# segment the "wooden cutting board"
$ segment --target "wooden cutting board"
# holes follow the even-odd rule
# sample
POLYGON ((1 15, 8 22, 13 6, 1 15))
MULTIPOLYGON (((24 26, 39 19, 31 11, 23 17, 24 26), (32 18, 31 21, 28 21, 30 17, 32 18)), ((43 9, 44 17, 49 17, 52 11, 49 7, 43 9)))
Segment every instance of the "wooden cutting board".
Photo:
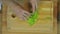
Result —
MULTIPOLYGON (((22 33, 23 32, 28 33, 26 32, 30 33, 29 32, 35 33, 33 32, 40 33, 38 32, 43 33, 52 33, 53 31, 53 3, 50 1, 40 1, 40 3, 38 3, 38 8, 39 6, 38 10, 39 8, 39 14, 38 12, 39 16, 37 17, 39 17, 35 24, 31 27, 31 25, 30 27, 27 21, 23 21, 19 20, 19 18, 18 17, 14 18, 11 17, 11 15, 13 12, 11 8, 12 7, 8 7, 7 14, 5 11, 7 18, 7 25, 4 25, 7 26, 7 30, 10 34, 10 32, 15 32, 16 33, 17 32, 21 32, 22 33)), ((4 32, 4 26, 3 28, 4 33, 6 33, 6 29, 4 32)), ((12 34, 13 33, 11 33, 11 34, 12 34)))
POLYGON ((10 8, 12 7, 8 7, 7 14, 7 25, 8 31, 15 32, 15 31, 18 32, 52 32, 53 30, 53 10, 52 6, 53 8, 53 3, 50 1, 40 1, 40 5, 39 3, 38 8, 39 6, 38 10, 39 8, 38 12, 39 10, 38 16, 39 14, 38 19, 34 25, 33 26, 29 26, 28 22, 26 21, 20 20, 17 16, 14 18, 13 19, 11 15, 14 13, 12 9, 10 8))

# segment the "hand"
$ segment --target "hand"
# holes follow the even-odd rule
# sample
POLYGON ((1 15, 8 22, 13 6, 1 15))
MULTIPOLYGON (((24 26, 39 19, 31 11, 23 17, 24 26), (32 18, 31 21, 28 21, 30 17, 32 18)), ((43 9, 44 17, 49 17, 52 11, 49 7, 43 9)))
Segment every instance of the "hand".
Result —
POLYGON ((33 14, 37 8, 37 0, 30 0, 31 6, 32 4, 32 8, 33 14))
MULTIPOLYGON (((18 17, 21 19, 26 20, 30 17, 31 17, 31 13, 30 13, 26 10, 23 9, 23 7, 16 5, 18 4, 14 4, 13 3, 12 8, 17 16, 18 17)), ((35 13, 33 12, 37 9, 36 8, 37 5, 35 0, 30 0, 30 3, 32 6, 31 10, 32 8, 32 13, 35 13), (34 2, 33 3, 33 1, 34 1, 34 2)), ((28 3, 28 5, 29 5, 29 4, 28 3)))
POLYGON ((12 8, 17 17, 21 18, 19 19, 22 20, 27 20, 30 16, 31 14, 27 11, 16 5, 13 5, 12 8))

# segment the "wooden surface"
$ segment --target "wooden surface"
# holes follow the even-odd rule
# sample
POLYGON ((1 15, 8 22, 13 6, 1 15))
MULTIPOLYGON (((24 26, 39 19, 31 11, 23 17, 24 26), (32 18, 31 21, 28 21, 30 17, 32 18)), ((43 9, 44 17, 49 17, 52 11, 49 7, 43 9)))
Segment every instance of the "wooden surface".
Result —
POLYGON ((10 6, 8 9, 7 14, 7 26, 8 30, 13 31, 11 32, 15 31, 13 32, 17 31, 15 32, 31 32, 29 31, 33 32, 31 31, 36 32, 37 31, 38 32, 46 32, 44 31, 49 32, 51 32, 53 28, 53 13, 52 2, 47 1, 43 2, 45 1, 41 1, 38 9, 39 9, 38 12, 39 10, 38 15, 39 15, 37 20, 35 24, 31 27, 30 25, 29 27, 29 23, 26 21, 20 20, 17 16, 14 18, 11 17, 11 16, 13 12, 10 8, 9 10, 10 6), (50 3, 45 3, 48 2, 50 3), (9 17, 8 18, 8 16, 9 16, 9 17), (39 30, 40 31, 38 31, 38 30, 39 30))
MULTIPOLYGON (((5 4, 3 10, 4 11, 3 14, 3 30, 2 28, 3 34, 29 34, 27 33, 34 34, 45 34, 45 33, 41 33, 33 32, 34 33, 26 32, 9 32, 7 31, 7 27, 6 16, 7 16, 6 13, 6 8, 7 8, 5 4)), ((54 19, 54 25, 53 23, 54 28, 53 32, 54 30, 53 34, 57 34, 55 33, 56 31, 55 30, 57 29, 55 29, 57 25, 56 24, 56 19, 54 19)), ((41 15, 39 16, 45 15, 43 14, 48 15, 46 13, 40 12, 41 15)), ((52 34, 50 33, 46 33, 47 34, 52 34)), ((45 16, 41 17, 42 18, 45 16)), ((49 13, 48 12, 48 14, 49 14, 49 13)), ((41 24, 42 24, 42 23, 41 22, 41 24)), ((38 25, 38 24, 37 23, 37 25, 38 25)))

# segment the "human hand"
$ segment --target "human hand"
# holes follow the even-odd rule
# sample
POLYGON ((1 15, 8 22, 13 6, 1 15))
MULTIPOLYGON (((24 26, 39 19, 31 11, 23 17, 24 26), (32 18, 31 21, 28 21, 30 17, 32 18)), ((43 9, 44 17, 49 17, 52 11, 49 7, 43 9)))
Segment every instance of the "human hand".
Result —
MULTIPOLYGON (((19 6, 15 4, 13 4, 12 8, 17 16, 21 19, 26 20, 30 17, 31 17, 31 13, 29 13, 29 11, 23 9, 23 6, 22 8, 19 4, 19 6)), ((37 2, 33 0, 30 0, 30 3, 32 7, 31 10, 32 8, 32 12, 33 14, 36 9, 37 7, 37 2), (33 3, 33 1, 34 1, 34 2, 33 3)), ((15 1, 15 3, 16 3, 16 2, 15 1)), ((29 4, 28 3, 28 5, 29 5, 29 4)))

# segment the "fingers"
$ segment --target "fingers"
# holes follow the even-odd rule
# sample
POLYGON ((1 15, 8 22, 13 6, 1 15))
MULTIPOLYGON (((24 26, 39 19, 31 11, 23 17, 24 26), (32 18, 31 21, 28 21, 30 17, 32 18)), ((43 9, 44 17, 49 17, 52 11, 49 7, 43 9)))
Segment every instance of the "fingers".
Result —
POLYGON ((23 19, 25 20, 29 20, 27 19, 32 15, 30 13, 24 10, 22 10, 22 14, 20 15, 23 15, 23 19))

